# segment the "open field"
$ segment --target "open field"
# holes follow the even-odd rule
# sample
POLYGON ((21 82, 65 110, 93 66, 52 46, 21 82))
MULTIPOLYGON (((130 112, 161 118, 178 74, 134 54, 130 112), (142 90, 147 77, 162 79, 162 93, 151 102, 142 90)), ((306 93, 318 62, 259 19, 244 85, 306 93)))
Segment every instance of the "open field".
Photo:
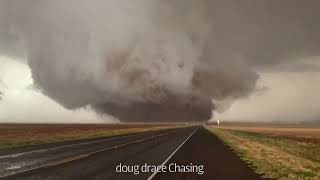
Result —
POLYGON ((100 124, 102 125, 94 124, 80 124, 76 125, 66 124, 0 124, 0 149, 4 149, 20 147, 27 146, 61 142, 72 140, 76 140, 90 138, 110 136, 117 135, 127 134, 137 132, 141 132, 158 130, 166 128, 171 128, 178 127, 178 125, 166 124, 100 124))
POLYGON ((221 128, 227 129, 244 131, 253 132, 259 133, 275 137, 281 137, 290 139, 303 142, 320 143, 320 128, 302 127, 271 127, 255 127, 235 126, 221 126, 221 128))
POLYGON ((320 133, 320 129, 314 128, 302 128, 296 127, 292 128, 286 127, 279 128, 273 127, 255 127, 251 126, 247 127, 241 126, 222 126, 219 128, 213 126, 208 129, 215 134, 234 150, 242 159, 246 161, 255 169, 257 173, 265 174, 265 177, 280 179, 320 179, 320 133))

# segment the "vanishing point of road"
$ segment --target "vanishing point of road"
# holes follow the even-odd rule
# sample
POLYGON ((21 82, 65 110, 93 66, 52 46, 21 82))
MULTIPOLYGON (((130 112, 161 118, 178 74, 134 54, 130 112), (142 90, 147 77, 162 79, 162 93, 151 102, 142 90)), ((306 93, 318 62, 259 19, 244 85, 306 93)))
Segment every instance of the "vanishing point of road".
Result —
POLYGON ((253 180, 260 179, 260 176, 254 173, 251 168, 216 137, 203 127, 188 127, 186 128, 170 129, 151 132, 138 133, 113 137, 101 138, 78 142, 72 142, 49 147, 41 147, 26 151, 10 152, 0 152, 0 179, 27 180, 101 180, 129 180, 133 179, 142 180, 146 179, 163 180, 189 180, 193 179, 206 180, 229 180, 238 179, 253 180), (181 165, 199 167, 203 164, 203 174, 199 173, 201 171, 183 172, 150 172, 141 172, 140 169, 136 172, 121 172, 120 165, 128 167, 128 169, 121 169, 130 171, 130 167, 148 165, 160 167, 167 167, 173 164, 180 167, 181 165))

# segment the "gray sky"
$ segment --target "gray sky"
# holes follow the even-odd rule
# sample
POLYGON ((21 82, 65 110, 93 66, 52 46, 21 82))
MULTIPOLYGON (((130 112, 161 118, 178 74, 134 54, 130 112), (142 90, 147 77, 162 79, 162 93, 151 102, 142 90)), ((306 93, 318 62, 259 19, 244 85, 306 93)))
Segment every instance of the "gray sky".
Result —
POLYGON ((267 121, 282 122, 291 122, 314 121, 320 121, 320 115, 319 110, 320 104, 320 96, 317 95, 320 91, 320 85, 316 82, 320 82, 320 72, 291 72, 261 72, 261 77, 257 85, 261 87, 266 87, 266 89, 254 93, 248 98, 241 99, 237 101, 225 112, 221 114, 217 114, 216 118, 218 119, 234 121, 252 121, 250 122, 260 121, 269 122, 267 121))
POLYGON ((93 123, 109 121, 118 122, 109 118, 103 118, 97 115, 88 109, 76 110, 68 110, 41 93, 41 92, 32 88, 33 83, 30 70, 27 64, 20 62, 9 57, 0 56, 0 76, 3 82, 0 86, 0 90, 4 93, 3 98, 0 102, 0 122, 7 123, 19 122, 26 123, 45 123, 49 122, 54 123, 86 123, 91 122, 93 123))
POLYGON ((179 121, 190 120, 203 121, 216 118, 224 120, 253 121, 312 121, 319 120, 320 114, 318 110, 320 103, 317 93, 320 89, 320 36, 319 11, 320 1, 285 0, 281 1, 271 0, 205 0, 201 1, 187 0, 170 1, 154 0, 143 0, 136 2, 125 0, 72 0, 38 1, 2 0, 0 4, 0 88, 2 99, 0 103, 0 121, 11 122, 19 121, 24 122, 110 122, 119 119, 124 122, 139 121, 179 121), (212 111, 215 116, 211 118, 212 111))
MULTIPOLYGON (((222 113, 217 113, 215 119, 238 121, 292 121, 315 120, 319 119, 320 96, 315 95, 320 91, 320 85, 312 82, 320 82, 320 72, 261 72, 261 77, 257 86, 266 88, 253 94, 248 98, 244 98, 235 102, 229 109, 222 113)), ((8 123, 13 122, 32 122, 47 123, 45 122, 60 123, 118 122, 109 117, 102 118, 94 113, 90 109, 80 110, 67 110, 60 105, 38 91, 31 88, 32 84, 32 80, 30 70, 26 64, 20 62, 7 57, 2 56, 0 59, 0 76, 6 85, 1 84, 0 88, 5 94, 0 102, 0 122, 4 122, 8 123)))

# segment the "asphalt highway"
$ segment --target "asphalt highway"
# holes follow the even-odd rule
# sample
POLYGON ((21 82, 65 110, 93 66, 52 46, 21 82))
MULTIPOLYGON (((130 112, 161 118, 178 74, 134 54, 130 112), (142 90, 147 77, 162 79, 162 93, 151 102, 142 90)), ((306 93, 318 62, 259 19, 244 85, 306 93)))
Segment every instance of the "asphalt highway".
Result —
POLYGON ((260 175, 255 174, 251 168, 243 161, 227 146, 215 136, 206 129, 202 128, 195 133, 184 145, 166 164, 170 164, 175 163, 179 165, 187 165, 191 164, 196 165, 204 165, 204 173, 200 176, 197 172, 185 173, 160 173, 156 174, 153 180, 217 180, 257 180, 261 179, 260 175))
POLYGON ((92 140, 78 143, 68 144, 42 149, 35 149, 31 151, 0 155, 0 179, 37 180, 86 180, 90 179, 105 180, 121 180, 160 179, 160 180, 181 179, 261 179, 258 175, 254 174, 252 170, 220 141, 203 127, 189 127, 187 128, 173 129, 106 138, 92 140))

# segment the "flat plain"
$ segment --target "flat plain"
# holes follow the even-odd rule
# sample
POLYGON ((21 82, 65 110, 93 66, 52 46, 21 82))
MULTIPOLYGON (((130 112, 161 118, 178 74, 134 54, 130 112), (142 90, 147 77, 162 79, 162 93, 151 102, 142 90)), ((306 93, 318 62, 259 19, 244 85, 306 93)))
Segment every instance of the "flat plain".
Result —
POLYGON ((241 159, 247 161, 256 172, 262 174, 266 177, 278 179, 320 179, 320 128, 292 126, 284 127, 269 126, 235 125, 229 125, 225 126, 215 127, 211 126, 208 129, 226 143, 232 150, 236 152, 241 159))
POLYGON ((22 147, 28 147, 34 145, 41 145, 53 143, 59 143, 67 141, 102 137, 120 135, 138 132, 151 131, 167 128, 180 126, 175 124, 0 124, 0 150, 7 149, 17 148, 22 147))

